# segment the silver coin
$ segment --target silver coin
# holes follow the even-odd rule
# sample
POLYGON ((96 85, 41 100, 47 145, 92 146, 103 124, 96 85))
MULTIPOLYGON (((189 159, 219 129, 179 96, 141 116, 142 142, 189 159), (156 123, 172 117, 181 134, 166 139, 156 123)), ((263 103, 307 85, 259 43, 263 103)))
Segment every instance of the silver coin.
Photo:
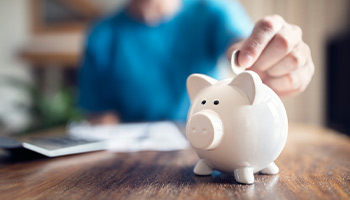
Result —
POLYGON ((234 50, 236 51, 233 51, 231 58, 231 68, 234 74, 237 75, 245 71, 245 68, 244 67, 240 67, 238 63, 238 56, 240 51, 238 50, 234 50))

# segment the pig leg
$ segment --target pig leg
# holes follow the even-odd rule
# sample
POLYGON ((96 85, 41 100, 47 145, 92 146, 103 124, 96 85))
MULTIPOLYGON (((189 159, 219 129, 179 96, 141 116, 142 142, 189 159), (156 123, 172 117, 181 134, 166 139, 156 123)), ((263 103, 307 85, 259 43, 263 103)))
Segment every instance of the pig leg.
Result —
POLYGON ((250 184, 254 183, 254 173, 253 168, 249 167, 242 167, 244 168, 239 168, 235 170, 234 171, 234 175, 237 182, 246 184, 250 184))
POLYGON ((277 174, 279 171, 279 169, 277 165, 273 162, 271 162, 267 167, 260 171, 261 173, 265 174, 274 175, 272 174, 277 174))
POLYGON ((207 163, 204 159, 200 159, 194 168, 194 170, 193 170, 196 175, 210 175, 213 171, 214 170, 210 167, 209 167, 207 163))

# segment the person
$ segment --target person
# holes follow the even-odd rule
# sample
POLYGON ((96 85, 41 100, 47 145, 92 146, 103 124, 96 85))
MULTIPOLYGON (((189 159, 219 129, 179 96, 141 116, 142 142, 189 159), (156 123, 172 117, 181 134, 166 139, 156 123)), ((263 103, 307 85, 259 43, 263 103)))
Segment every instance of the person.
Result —
POLYGON ((302 39, 302 31, 298 26, 288 23, 279 15, 265 16, 254 25, 239 2, 234 0, 130 0, 126 7, 115 14, 96 23, 90 31, 88 35, 79 76, 79 105, 86 112, 91 123, 109 123, 137 121, 170 120, 182 121, 186 119, 186 115, 190 104, 186 91, 186 78, 193 73, 201 73, 216 77, 218 72, 216 65, 220 56, 225 55, 229 58, 234 50, 239 49, 238 62, 240 66, 258 73, 264 83, 270 87, 281 97, 294 95, 304 91, 311 79, 314 72, 314 66, 311 56, 310 48, 302 39))

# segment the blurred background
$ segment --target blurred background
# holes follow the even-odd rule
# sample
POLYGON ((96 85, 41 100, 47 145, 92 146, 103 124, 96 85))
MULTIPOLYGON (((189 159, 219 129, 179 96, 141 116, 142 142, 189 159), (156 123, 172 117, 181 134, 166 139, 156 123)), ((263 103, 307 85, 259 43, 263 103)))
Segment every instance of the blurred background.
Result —
MULTIPOLYGON (((85 31, 89 24, 99 18, 121 9, 128 0, 73 0, 12 0, 10 1, 0 1, 0 132, 17 133, 60 125, 72 120, 78 120, 82 117, 75 107, 76 85, 76 75, 82 50, 84 43, 85 31)), ((303 39, 310 45, 316 69, 312 82, 304 93, 300 95, 283 99, 285 104, 290 122, 308 123, 327 126, 349 134, 350 130, 350 80, 350 69, 350 0, 240 0, 254 22, 269 14, 278 14, 282 16, 290 23, 299 25, 303 30, 303 39)))

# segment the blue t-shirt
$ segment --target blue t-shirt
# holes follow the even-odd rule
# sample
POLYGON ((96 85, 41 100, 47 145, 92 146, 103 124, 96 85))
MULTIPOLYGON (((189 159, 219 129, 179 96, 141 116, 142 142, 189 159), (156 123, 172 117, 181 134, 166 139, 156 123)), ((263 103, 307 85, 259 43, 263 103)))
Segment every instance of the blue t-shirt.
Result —
POLYGON ((243 7, 237 1, 213 0, 183 0, 182 8, 173 18, 163 22, 155 27, 148 26, 129 17, 124 9, 115 15, 100 21, 90 30, 87 41, 79 74, 79 104, 82 109, 91 112, 116 111, 124 122, 133 121, 174 120, 184 121, 190 104, 186 89, 186 78, 193 73, 200 73, 215 76, 218 58, 226 52, 226 48, 237 39, 247 37, 250 33, 253 26, 243 7))

